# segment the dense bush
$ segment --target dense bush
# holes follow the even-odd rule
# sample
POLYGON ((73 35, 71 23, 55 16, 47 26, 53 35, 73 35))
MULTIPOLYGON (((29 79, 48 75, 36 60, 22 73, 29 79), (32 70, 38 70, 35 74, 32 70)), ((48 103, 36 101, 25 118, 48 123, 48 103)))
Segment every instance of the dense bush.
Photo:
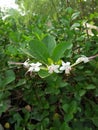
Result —
POLYGON ((87 27, 83 26, 84 20, 80 18, 80 12, 74 11, 71 7, 67 7, 65 12, 60 15, 59 20, 45 17, 46 18, 41 17, 38 15, 33 15, 33 21, 29 21, 29 25, 21 22, 25 16, 21 16, 18 20, 11 16, 4 20, 0 19, 0 61, 1 59, 0 66, 1 67, 0 74, 0 124, 6 128, 4 129, 17 130, 84 130, 98 130, 98 80, 98 60, 97 56, 88 62, 84 64, 83 62, 72 67, 70 74, 62 73, 49 73, 47 68, 52 64, 56 64, 61 65, 62 60, 65 62, 71 62, 71 64, 74 64, 78 58, 84 55, 88 57, 95 56, 98 52, 98 44, 97 42, 98 38, 96 30, 92 30, 93 36, 89 36, 87 27), (23 63, 29 58, 31 63, 41 62, 43 64, 43 68, 39 72, 35 72, 29 73, 27 69, 20 64, 23 63))

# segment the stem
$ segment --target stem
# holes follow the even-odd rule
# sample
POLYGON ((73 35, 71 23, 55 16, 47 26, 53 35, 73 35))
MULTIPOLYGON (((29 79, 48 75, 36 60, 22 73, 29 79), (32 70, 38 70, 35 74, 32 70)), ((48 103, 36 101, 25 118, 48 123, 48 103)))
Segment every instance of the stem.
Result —
POLYGON ((86 33, 89 40, 89 34, 87 24, 86 22, 85 25, 86 33))
MULTIPOLYGON (((88 57, 89 61, 97 57, 98 57, 98 54, 95 55, 90 57, 88 57)), ((80 62, 72 64, 71 67, 75 66, 81 63, 82 62, 84 61, 80 61, 80 62)))
POLYGON ((91 60, 97 57, 98 57, 98 54, 95 55, 90 57, 89 56, 89 60, 91 60))
POLYGON ((19 65, 23 65, 23 63, 19 62, 15 62, 9 61, 8 64, 12 64, 19 65))

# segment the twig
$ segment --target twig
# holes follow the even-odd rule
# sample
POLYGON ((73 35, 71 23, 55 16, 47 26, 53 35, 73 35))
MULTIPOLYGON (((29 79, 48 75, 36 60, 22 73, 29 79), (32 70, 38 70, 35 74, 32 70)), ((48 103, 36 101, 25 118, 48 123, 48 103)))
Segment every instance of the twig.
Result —
POLYGON ((86 22, 85 25, 86 33, 89 40, 89 34, 87 24, 86 22))
POLYGON ((91 60, 97 57, 98 57, 98 54, 95 55, 90 57, 89 56, 89 60, 91 60))
POLYGON ((22 65, 24 64, 20 62, 16 62, 8 61, 8 64, 13 64, 18 65, 22 65))

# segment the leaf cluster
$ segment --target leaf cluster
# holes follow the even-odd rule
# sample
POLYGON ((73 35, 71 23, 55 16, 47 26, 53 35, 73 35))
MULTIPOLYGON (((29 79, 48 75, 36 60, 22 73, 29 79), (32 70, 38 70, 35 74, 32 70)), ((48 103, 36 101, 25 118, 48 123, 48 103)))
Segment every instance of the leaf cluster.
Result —
POLYGON ((8 121, 10 129, 21 130, 67 130, 98 130, 98 80, 98 58, 95 59, 86 64, 81 64, 75 67, 72 71, 70 75, 61 74, 57 74, 47 75, 46 71, 40 71, 38 76, 35 72, 30 78, 29 74, 25 76, 25 70, 22 66, 12 65, 8 65, 8 61, 24 62, 28 57, 33 62, 37 61, 41 61, 45 65, 58 62, 62 59, 65 61, 71 61, 73 64, 76 59, 82 55, 90 56, 95 55, 98 51, 98 42, 97 32, 92 36, 88 35, 84 30, 83 24, 84 20, 80 19, 81 12, 73 10, 70 6, 59 16, 59 21, 52 18, 42 18, 38 15, 34 16, 31 20, 29 24, 22 24, 23 16, 17 21, 12 16, 8 18, 4 21, 0 18, 0 61, 0 100, 0 125, 6 128, 6 124, 8 121), (39 78, 44 77, 46 78, 39 78))

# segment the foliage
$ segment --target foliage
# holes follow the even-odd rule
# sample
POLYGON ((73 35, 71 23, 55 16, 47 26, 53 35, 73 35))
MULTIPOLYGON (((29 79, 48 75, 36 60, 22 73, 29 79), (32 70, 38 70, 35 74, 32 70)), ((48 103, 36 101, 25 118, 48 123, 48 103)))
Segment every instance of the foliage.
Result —
MULTIPOLYGON (((24 21, 28 15, 21 16, 20 14, 16 15, 17 19, 14 14, 10 16, 4 20, 0 19, 0 68, 1 66, 0 73, 0 125, 11 130, 15 129, 16 130, 84 130, 98 130, 98 80, 98 59, 97 57, 89 62, 90 63, 82 64, 82 63, 74 67, 71 72, 69 76, 64 73, 58 74, 54 73, 52 74, 48 74, 47 71, 39 71, 38 73, 26 74, 26 69, 19 65, 15 64, 12 65, 8 64, 8 61, 13 61, 17 62, 22 63, 29 58, 33 62, 39 61, 46 65, 52 63, 60 63, 62 58, 64 62, 69 61, 73 63, 82 55, 88 56, 89 57, 98 54, 98 40, 97 31, 92 31, 94 36, 90 36, 87 32, 87 28, 83 26, 84 21, 89 19, 88 15, 86 15, 86 18, 81 18, 81 10, 76 11, 75 9, 70 7, 62 7, 60 14, 55 17, 55 13, 53 13, 53 17, 47 17, 47 15, 40 15, 40 11, 35 15, 30 17, 29 21, 27 22, 24 21), (84 28, 86 31, 85 33, 84 28)), ((93 15, 95 19, 96 10, 93 15)), ((93 17, 90 21, 94 22, 93 17)), ((68 5, 72 6, 74 2, 68 5)), ((54 3, 57 4, 56 9, 58 5, 55 1, 54 3)))

